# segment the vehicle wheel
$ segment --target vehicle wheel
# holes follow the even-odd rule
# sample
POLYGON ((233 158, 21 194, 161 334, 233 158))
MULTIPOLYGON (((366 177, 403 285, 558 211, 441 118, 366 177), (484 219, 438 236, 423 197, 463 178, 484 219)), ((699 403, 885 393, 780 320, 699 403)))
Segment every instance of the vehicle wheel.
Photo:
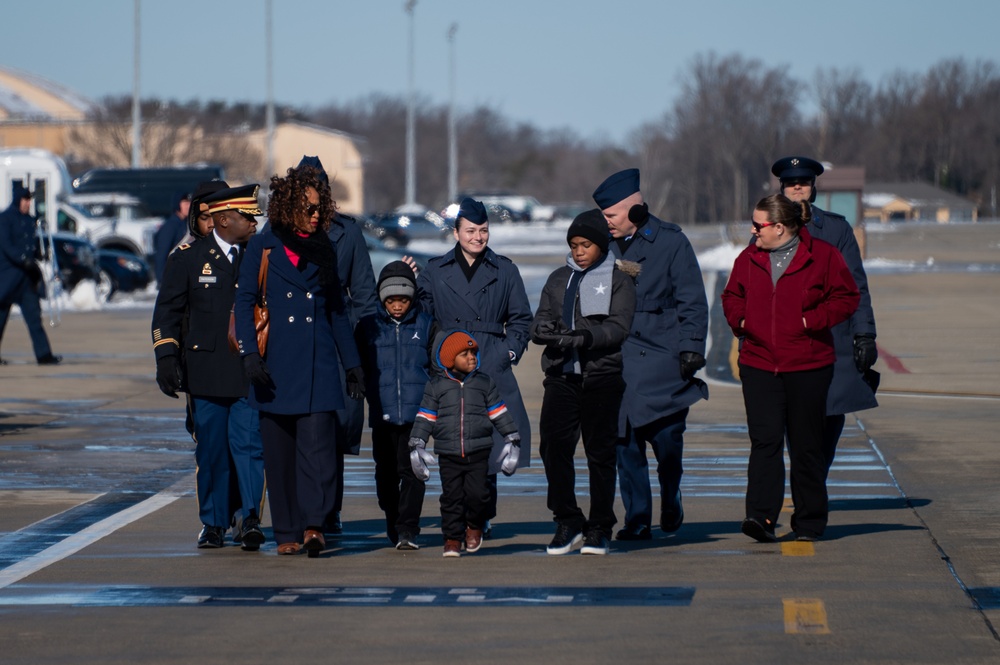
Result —
POLYGON ((99 298, 103 302, 107 302, 115 292, 118 289, 114 279, 105 271, 101 269, 97 283, 97 290, 99 298))

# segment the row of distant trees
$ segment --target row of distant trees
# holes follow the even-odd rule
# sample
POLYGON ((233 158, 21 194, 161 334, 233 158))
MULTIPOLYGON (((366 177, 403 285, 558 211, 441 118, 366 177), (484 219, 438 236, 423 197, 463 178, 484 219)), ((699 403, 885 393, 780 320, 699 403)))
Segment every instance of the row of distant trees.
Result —
MULTIPOLYGON (((594 186, 616 169, 634 166, 642 168, 643 190, 653 211, 666 218, 688 224, 746 218, 750 206, 770 188, 769 166, 778 156, 799 153, 836 164, 865 167, 868 181, 919 181, 932 183, 987 207, 1000 175, 1000 71, 994 61, 943 60, 923 73, 897 72, 871 84, 855 70, 824 69, 809 82, 792 78, 783 70, 743 56, 707 54, 695 58, 683 73, 681 94, 659 119, 632 130, 623 145, 586 141, 572 130, 541 130, 528 123, 515 123, 486 106, 462 110, 457 118, 460 190, 508 190, 533 195, 546 203, 588 201, 594 186)), ((404 202, 406 102, 402 97, 376 96, 312 109, 278 108, 278 119, 298 119, 360 136, 365 160, 366 204, 371 211, 389 209, 404 202)), ((148 100, 143 103, 143 117, 175 130, 158 133, 160 145, 146 151, 149 163, 171 163, 176 157, 176 138, 197 135, 202 155, 187 153, 187 158, 221 161, 229 173, 259 180, 265 176, 260 152, 240 147, 239 134, 264 126, 263 105, 148 100)), ((417 200, 435 208, 447 203, 447 107, 422 99, 417 106, 417 200)), ((94 115, 109 131, 131 115, 129 99, 105 99, 94 115)), ((98 141, 103 150, 131 152, 127 137, 98 141)), ((82 151, 91 161, 108 157, 96 151, 82 151)))

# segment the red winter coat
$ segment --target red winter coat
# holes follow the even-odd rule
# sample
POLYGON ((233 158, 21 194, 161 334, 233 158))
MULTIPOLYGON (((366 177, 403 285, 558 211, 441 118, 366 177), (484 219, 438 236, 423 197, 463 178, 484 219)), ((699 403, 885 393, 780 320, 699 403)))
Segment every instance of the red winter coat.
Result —
POLYGON ((801 241, 790 265, 774 287, 772 280, 769 253, 751 244, 738 256, 722 296, 723 312, 735 335, 743 338, 738 362, 751 367, 776 373, 820 368, 835 363, 835 354, 831 328, 850 317, 858 307, 860 294, 849 269, 839 251, 831 245, 814 238, 804 228, 799 231, 801 241))

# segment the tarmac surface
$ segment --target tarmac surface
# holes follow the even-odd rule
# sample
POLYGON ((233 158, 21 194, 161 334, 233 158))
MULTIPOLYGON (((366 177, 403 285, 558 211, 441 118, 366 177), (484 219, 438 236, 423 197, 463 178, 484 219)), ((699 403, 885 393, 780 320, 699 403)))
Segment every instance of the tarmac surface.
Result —
MULTIPOLYGON (((465 661, 492 663, 666 661, 693 663, 1000 663, 1000 379, 1000 224, 910 225, 871 229, 867 237, 869 277, 879 334, 880 408, 850 415, 830 478, 831 516, 826 536, 817 543, 758 544, 739 533, 749 444, 740 389, 720 361, 709 375, 711 398, 692 407, 685 446, 684 527, 641 543, 613 542, 610 556, 545 555, 554 527, 545 504, 545 479, 537 453, 537 420, 542 394, 538 347, 531 347, 516 370, 528 411, 535 420, 534 465, 500 481, 500 505, 493 536, 477 554, 442 559, 435 475, 428 490, 419 551, 404 553, 390 548, 374 493, 369 445, 348 461, 345 531, 320 558, 278 557, 271 541, 258 553, 197 549, 192 443, 183 428, 183 405, 158 392, 149 340, 149 308, 64 313, 61 325, 50 330, 53 348, 66 357, 60 367, 35 366, 23 321, 12 317, 2 344, 8 362, 0 371, 0 662, 12 664, 245 662, 430 663, 465 661)), ((719 242, 719 229, 689 232, 697 248, 719 242)), ((578 494, 586 511, 586 468, 581 449, 577 455, 578 494)), ((715 353, 731 347, 731 337, 713 334, 715 353)), ((558 266, 563 258, 531 256, 525 262, 558 266)), ((788 533, 787 512, 777 532, 788 533)), ((705 275, 709 286, 726 276, 705 275)))

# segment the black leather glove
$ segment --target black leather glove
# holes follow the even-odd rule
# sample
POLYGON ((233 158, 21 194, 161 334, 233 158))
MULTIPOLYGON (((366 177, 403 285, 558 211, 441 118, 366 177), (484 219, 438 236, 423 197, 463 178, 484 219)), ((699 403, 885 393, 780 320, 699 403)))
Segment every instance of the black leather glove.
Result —
POLYGON ((173 398, 178 398, 177 391, 181 390, 181 369, 178 357, 173 355, 169 355, 158 359, 156 363, 156 381, 160 390, 166 395, 173 398))
POLYGON ((679 357, 680 361, 680 371, 682 379, 686 381, 690 381, 698 370, 702 369, 706 364, 705 358, 701 354, 693 352, 682 352, 679 357))
POLYGON ((24 263, 23 267, 30 282, 35 285, 43 281, 43 278, 40 266, 34 260, 29 260, 24 263))
POLYGON ((561 348, 577 348, 575 349, 590 347, 593 343, 593 334, 588 330, 573 330, 573 331, 559 335, 555 343, 561 348))
POLYGON ((263 359, 259 353, 251 353, 243 356, 243 367, 248 379, 256 386, 264 387, 273 386, 273 382, 270 375, 267 367, 263 359))
POLYGON ((877 360, 878 356, 874 334, 859 334, 854 337, 854 359, 855 365, 859 373, 863 373, 871 368, 877 360))
POLYGON ((346 386, 348 394, 353 400, 362 400, 365 395, 365 380, 362 368, 359 366, 346 370, 346 386))

